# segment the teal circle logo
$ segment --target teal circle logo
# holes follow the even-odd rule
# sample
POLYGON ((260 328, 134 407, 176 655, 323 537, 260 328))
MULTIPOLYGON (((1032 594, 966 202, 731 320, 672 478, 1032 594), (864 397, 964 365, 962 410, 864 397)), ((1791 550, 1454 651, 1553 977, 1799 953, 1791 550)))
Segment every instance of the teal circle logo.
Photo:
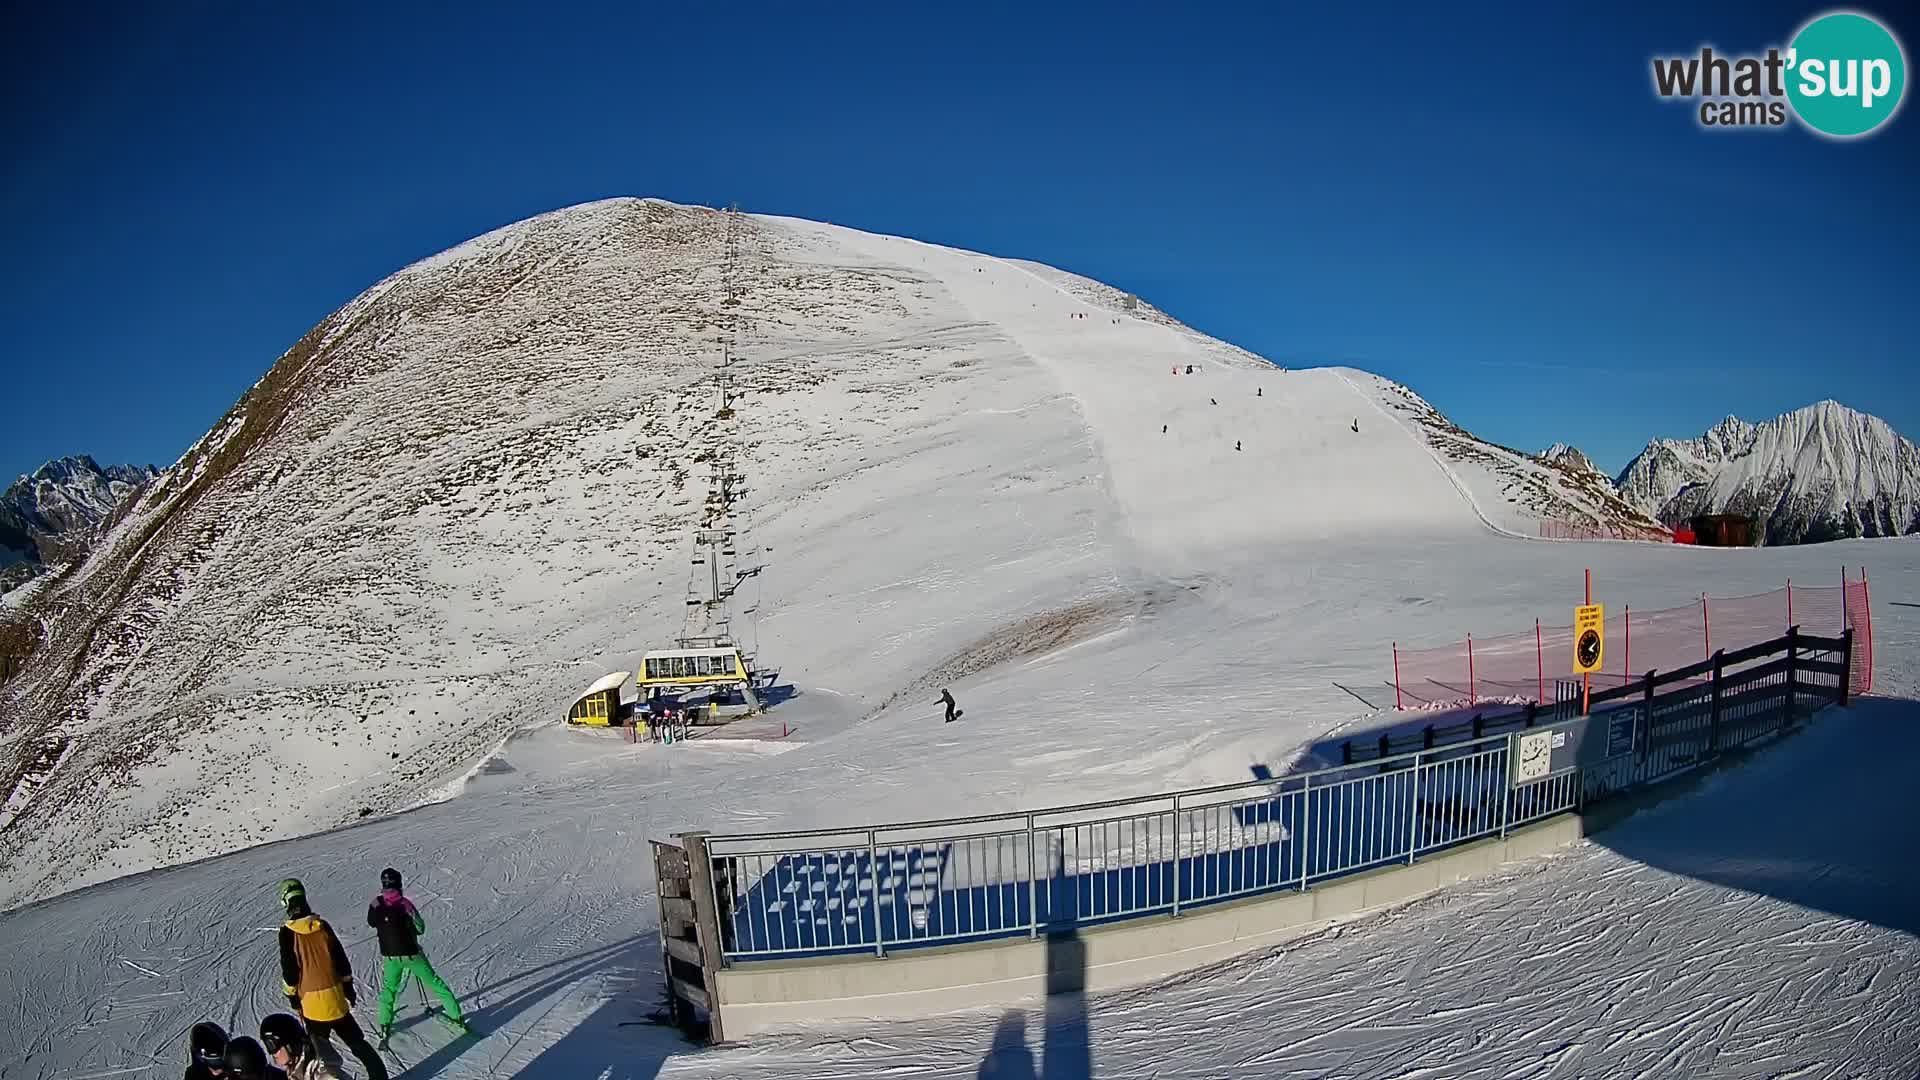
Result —
POLYGON ((1890 31, 1875 19, 1853 12, 1834 12, 1814 18, 1797 33, 1789 47, 1787 95, 1797 116, 1815 131, 1838 139, 1864 135, 1883 125, 1898 110, 1905 89, 1905 60, 1902 48, 1890 31))

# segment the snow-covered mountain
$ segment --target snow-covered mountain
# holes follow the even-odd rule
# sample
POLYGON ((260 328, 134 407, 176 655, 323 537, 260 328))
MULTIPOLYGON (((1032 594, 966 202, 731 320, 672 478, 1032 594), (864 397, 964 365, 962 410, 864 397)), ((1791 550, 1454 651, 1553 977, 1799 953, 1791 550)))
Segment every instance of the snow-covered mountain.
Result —
POLYGON ((1908 534, 1920 530, 1920 449, 1881 420, 1828 399, 1755 425, 1731 416, 1693 440, 1656 439, 1629 463, 1616 482, 1625 498, 1668 524, 1680 524, 1697 513, 1730 512, 1751 515, 1760 523, 1765 543, 1780 544, 1908 534))
POLYGON ((98 528, 105 523, 135 494, 158 474, 151 466, 99 465, 88 455, 77 455, 49 461, 31 473, 22 475, 0 495, 0 566, 30 563, 42 566, 73 559, 83 555, 98 528))
POLYGON ((111 517, 132 496, 159 474, 152 466, 99 465, 88 455, 77 455, 51 460, 31 473, 22 475, 0 494, 0 548, 16 557, 51 562, 71 555, 70 547, 111 517))
MULTIPOLYGON (((974 676, 1178 611, 1240 560, 1270 579, 1275 550, 1332 568, 1382 536, 1474 543, 1494 532, 1534 536, 1539 517, 1620 519, 1636 512, 1556 467, 1473 438, 1404 386, 1352 369, 1285 370, 1192 330, 1133 296, 1052 268, 820 224, 626 199, 569 208, 500 229, 392 274, 305 334, 178 462, 142 492, 87 560, 12 609, 26 671, 0 687, 0 903, 17 903, 81 884, 337 825, 424 799, 518 728, 558 717, 581 687, 679 631, 689 576, 688 539, 722 428, 710 376, 731 324, 748 515, 742 555, 760 566, 737 631, 797 689, 807 739, 827 738, 937 684, 974 676)), ((1268 667, 1303 637, 1280 601, 1262 601, 1204 654, 1223 674, 1268 667)), ((1245 769, 1239 741, 1277 730, 1264 721, 1254 730, 1199 728, 1154 781, 1245 769)), ((1079 722, 1137 732, 1165 707, 1136 697, 1079 722)), ((1289 697, 1288 708, 1341 711, 1353 701, 1330 685, 1289 697)), ((1371 629, 1351 649, 1356 671, 1371 671, 1371 629)), ((956 811, 984 797, 950 783, 956 811)), ((916 812, 947 795, 917 788, 916 812)))
POLYGON ((1577 448, 1565 443, 1556 442, 1537 455, 1540 460, 1584 473, 1597 473, 1601 472, 1587 456, 1577 448))

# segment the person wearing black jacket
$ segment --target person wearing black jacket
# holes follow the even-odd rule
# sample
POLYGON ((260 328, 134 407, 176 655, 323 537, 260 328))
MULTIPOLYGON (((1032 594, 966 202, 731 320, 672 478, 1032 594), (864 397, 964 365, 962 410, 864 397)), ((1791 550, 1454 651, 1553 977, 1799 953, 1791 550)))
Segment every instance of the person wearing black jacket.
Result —
POLYGON ((410 976, 434 993, 443 1003, 445 1020, 464 1032, 472 1033, 464 1019, 458 998, 434 970, 421 945, 420 937, 426 930, 426 921, 403 891, 401 871, 390 867, 382 871, 382 891, 370 902, 366 922, 376 930, 383 959, 382 982, 377 1017, 379 1035, 383 1045, 390 1035, 396 997, 410 976))

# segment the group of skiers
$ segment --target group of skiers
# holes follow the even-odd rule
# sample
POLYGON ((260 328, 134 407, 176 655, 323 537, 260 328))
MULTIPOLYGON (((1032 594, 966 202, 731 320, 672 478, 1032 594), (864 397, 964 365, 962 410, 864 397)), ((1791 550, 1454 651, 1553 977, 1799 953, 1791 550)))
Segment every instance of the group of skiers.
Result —
MULTIPOLYGON (((271 1014, 260 1022, 259 1037, 229 1033, 211 1020, 194 1025, 189 1035, 189 1063, 184 1080, 340 1080, 340 1055, 331 1042, 336 1035, 363 1065, 367 1080, 388 1080, 387 1067, 352 1015, 357 999, 352 968, 342 944, 330 925, 310 909, 303 883, 290 877, 281 883, 280 892, 287 919, 279 930, 280 968, 290 1011, 271 1014)), ((391 1033, 396 997, 409 977, 415 979, 443 1002, 443 1019, 463 1034, 472 1034, 455 995, 433 969, 419 943, 426 921, 403 891, 401 872, 389 867, 381 873, 381 891, 368 906, 367 924, 376 930, 383 959, 382 982, 378 1005, 379 1048, 384 1049, 391 1033)))
POLYGON ((676 742, 686 738, 688 729, 691 723, 686 706, 677 704, 663 695, 660 691, 654 690, 646 703, 645 738, 651 742, 676 742))
MULTIPOLYGON (((1236 439, 1234 448, 1237 452, 1243 450, 1242 441, 1236 439)), ((1256 397, 1263 397, 1263 388, 1256 387, 1256 397)), ((1162 430, 1163 435, 1167 434, 1170 425, 1163 423, 1162 430)), ((1187 365, 1186 374, 1194 374, 1193 365, 1187 365)), ((1210 404, 1217 406, 1219 403, 1217 398, 1210 398, 1210 404)), ((1176 364, 1173 369, 1173 374, 1178 375, 1181 371, 1176 364)), ((1354 426, 1356 433, 1358 429, 1356 419, 1354 426)))

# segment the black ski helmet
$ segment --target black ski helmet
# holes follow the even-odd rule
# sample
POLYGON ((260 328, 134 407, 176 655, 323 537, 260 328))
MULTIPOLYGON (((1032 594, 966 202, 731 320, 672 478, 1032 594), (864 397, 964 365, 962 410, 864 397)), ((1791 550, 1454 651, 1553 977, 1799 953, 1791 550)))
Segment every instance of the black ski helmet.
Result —
POLYGON ((268 1060, 259 1042, 249 1036, 241 1035, 230 1040, 227 1045, 224 1061, 225 1068, 239 1080, 263 1080, 268 1060))
POLYGON ((394 868, 390 867, 382 871, 380 880, 382 889, 400 890, 402 886, 402 877, 401 872, 394 868))
POLYGON ((269 1056, 284 1048, 290 1050, 295 1061, 304 1058, 308 1037, 308 1033, 299 1019, 287 1013, 275 1013, 264 1018, 260 1025, 260 1041, 269 1056))
POLYGON ((206 1065, 219 1066, 223 1061, 228 1039, 227 1033, 219 1024, 209 1021, 202 1021, 191 1027, 189 1038, 190 1060, 206 1065))

